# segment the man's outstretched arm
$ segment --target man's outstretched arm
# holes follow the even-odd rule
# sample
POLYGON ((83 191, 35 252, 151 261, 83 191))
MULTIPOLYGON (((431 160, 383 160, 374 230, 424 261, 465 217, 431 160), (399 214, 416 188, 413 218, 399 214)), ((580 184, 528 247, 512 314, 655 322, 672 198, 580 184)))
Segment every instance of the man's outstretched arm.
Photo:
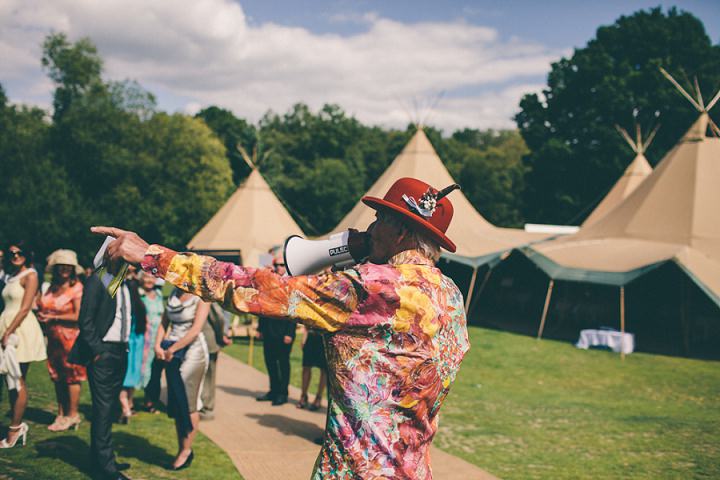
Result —
POLYGON ((183 290, 199 296, 205 300, 221 303, 225 309, 271 317, 294 319, 307 325, 327 331, 336 331, 345 327, 363 292, 359 274, 352 270, 336 273, 309 276, 283 277, 268 269, 258 269, 242 267, 230 263, 218 261, 212 257, 188 253, 178 253, 170 249, 156 245, 151 246, 134 233, 110 227, 93 227, 93 233, 114 236, 117 240, 108 245, 107 256, 111 262, 124 261, 141 266, 145 271, 162 278, 183 290))

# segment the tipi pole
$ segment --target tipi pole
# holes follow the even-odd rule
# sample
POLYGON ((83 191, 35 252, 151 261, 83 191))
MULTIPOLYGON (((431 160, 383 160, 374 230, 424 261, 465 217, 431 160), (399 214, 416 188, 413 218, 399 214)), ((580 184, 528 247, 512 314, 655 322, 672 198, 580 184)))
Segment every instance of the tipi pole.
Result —
POLYGON ((467 315, 469 312, 469 308, 473 293, 476 281, 478 271, 479 267, 474 267, 472 275, 470 282, 468 293, 465 303, 465 311, 467 315))
POLYGON ((476 304, 478 299, 481 295, 484 289, 488 282, 490 276, 494 269, 490 267, 484 276, 483 280, 480 285, 477 289, 473 294, 472 301, 469 301, 467 305, 466 311, 467 315, 472 308, 476 304))
POLYGON ((489 268, 484 277, 476 294, 475 293, 475 298, 476 298, 480 295, 481 295, 490 277, 490 276, 494 269, 493 268, 489 268))
POLYGON ((621 359, 624 360, 625 358, 624 346, 625 322, 625 293, 624 286, 620 286, 620 315, 621 337, 621 359))
POLYGON ((540 325, 538 332, 537 339, 540 340, 542 336, 545 324, 549 306, 554 285, 554 280, 550 279, 547 292, 540 325))

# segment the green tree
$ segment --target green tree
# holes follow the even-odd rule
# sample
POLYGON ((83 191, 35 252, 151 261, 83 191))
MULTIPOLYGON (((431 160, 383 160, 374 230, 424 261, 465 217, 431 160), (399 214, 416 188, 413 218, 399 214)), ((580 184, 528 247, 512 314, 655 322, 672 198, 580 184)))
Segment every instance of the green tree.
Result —
POLYGON ((43 44, 42 65, 48 70, 48 74, 56 85, 53 103, 55 118, 61 118, 68 106, 76 99, 86 93, 88 89, 101 85, 102 60, 99 55, 95 46, 88 38, 83 38, 72 44, 64 33, 55 33, 47 36, 43 44))
POLYGON ((531 153, 524 158, 528 168, 524 198, 524 213, 529 221, 557 223, 578 223, 587 215, 622 173, 632 156, 614 129, 615 123, 632 130, 634 118, 647 129, 658 122, 663 126, 647 156, 654 165, 671 148, 697 117, 697 113, 659 73, 658 67, 662 66, 690 86, 690 79, 697 77, 704 93, 715 92, 720 85, 720 46, 712 44, 700 20, 688 13, 671 9, 665 14, 658 8, 619 18, 614 24, 598 28, 596 36, 584 48, 576 49, 571 58, 564 58, 553 65, 542 98, 536 94, 526 95, 520 103, 521 110, 515 119, 531 153))
POLYGON ((0 86, 0 169, 3 173, 0 177, 0 245, 21 239, 27 240, 34 249, 40 262, 51 251, 57 248, 74 246, 76 238, 85 227, 87 216, 83 203, 69 181, 63 168, 53 164, 49 155, 49 124, 44 120, 45 112, 39 109, 8 105, 4 92, 0 86))
POLYGON ((251 170, 242 157, 238 147, 244 148, 248 155, 252 155, 253 149, 257 147, 257 133, 255 127, 243 119, 237 117, 231 111, 214 106, 201 110, 195 117, 200 118, 211 128, 224 144, 233 174, 233 182, 237 185, 248 176, 251 170))
POLYGON ((268 155, 260 166, 264 176, 306 233, 319 235, 330 231, 352 207, 390 161, 387 148, 387 134, 379 129, 366 127, 352 117, 347 116, 339 106, 326 104, 319 112, 313 113, 305 104, 297 104, 283 116, 268 112, 260 122, 259 137, 268 155))
POLYGON ((231 169, 225 155, 225 148, 203 121, 180 115, 168 115, 156 112, 154 96, 134 82, 103 82, 100 76, 102 63, 90 41, 85 39, 72 44, 62 35, 50 35, 45 43, 44 64, 56 84, 56 104, 62 107, 61 113, 56 110, 48 135, 53 164, 60 171, 64 172, 72 189, 79 197, 86 213, 82 223, 82 232, 77 235, 73 247, 86 254, 97 248, 98 239, 91 237, 87 231, 90 224, 117 224, 142 232, 149 237, 176 247, 182 247, 222 204, 232 189, 231 169))
MULTIPOLYGON (((426 134, 451 175, 461 186, 464 194, 475 208, 489 221, 494 224, 507 227, 520 227, 524 222, 522 211, 522 193, 524 189, 524 177, 527 169, 523 162, 523 158, 529 151, 518 131, 512 130, 491 130, 464 129, 456 131, 448 138, 444 138, 441 131, 430 127, 425 127, 426 134)), ((414 133, 414 126, 409 126, 408 133, 414 133)))
POLYGON ((524 221, 521 209, 522 205, 521 193, 524 189, 524 176, 527 170, 521 158, 529 152, 519 132, 510 130, 502 131, 481 131, 465 129, 454 133, 449 142, 457 142, 465 146, 465 160, 461 166, 457 178, 463 187, 465 195, 475 208, 494 224, 509 227, 521 227, 524 221))
POLYGON ((138 207, 145 209, 145 225, 138 225, 138 230, 147 233, 150 238, 158 238, 170 245, 181 249, 190 239, 217 211, 233 191, 232 173, 224 146, 210 128, 201 120, 178 114, 157 113, 143 126, 146 133, 142 140, 145 146, 142 168, 112 197, 121 198, 125 193, 126 218, 130 219, 138 207))

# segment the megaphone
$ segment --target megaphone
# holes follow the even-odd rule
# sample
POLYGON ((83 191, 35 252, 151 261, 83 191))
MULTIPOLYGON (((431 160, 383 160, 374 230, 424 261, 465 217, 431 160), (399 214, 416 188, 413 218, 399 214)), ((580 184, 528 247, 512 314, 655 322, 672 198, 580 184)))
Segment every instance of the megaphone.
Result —
POLYGON ((345 268, 361 261, 369 254, 369 237, 366 232, 361 232, 352 229, 332 235, 325 240, 308 240, 296 235, 289 237, 284 243, 284 256, 287 273, 292 276, 306 275, 318 272, 330 267, 345 268))

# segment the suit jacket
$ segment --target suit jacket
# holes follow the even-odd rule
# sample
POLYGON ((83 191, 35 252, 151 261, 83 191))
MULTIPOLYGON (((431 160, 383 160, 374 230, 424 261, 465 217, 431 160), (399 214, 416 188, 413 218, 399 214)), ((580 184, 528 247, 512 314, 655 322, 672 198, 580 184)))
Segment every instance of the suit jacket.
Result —
POLYGON ((296 335, 297 323, 293 321, 263 317, 259 317, 258 330, 266 340, 281 339, 285 336, 290 336, 294 339, 296 335))
POLYGON ((113 323, 116 311, 118 295, 114 298, 111 297, 97 275, 93 274, 87 280, 84 287, 78 321, 80 333, 68 356, 68 360, 72 363, 86 365, 97 355, 108 350, 102 340, 113 323))
POLYGON ((213 354, 218 352, 224 347, 223 338, 226 333, 225 311, 216 303, 211 303, 210 310, 207 320, 204 325, 202 330, 207 344, 209 353, 213 354))

